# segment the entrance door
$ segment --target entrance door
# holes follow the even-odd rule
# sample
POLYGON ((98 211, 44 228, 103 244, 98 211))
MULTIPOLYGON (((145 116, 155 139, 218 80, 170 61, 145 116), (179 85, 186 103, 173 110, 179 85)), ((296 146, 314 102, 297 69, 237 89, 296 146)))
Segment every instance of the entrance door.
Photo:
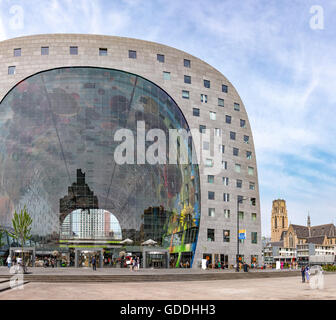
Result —
POLYGON ((146 266, 149 268, 167 268, 167 254, 165 253, 155 253, 147 252, 146 255, 146 266))

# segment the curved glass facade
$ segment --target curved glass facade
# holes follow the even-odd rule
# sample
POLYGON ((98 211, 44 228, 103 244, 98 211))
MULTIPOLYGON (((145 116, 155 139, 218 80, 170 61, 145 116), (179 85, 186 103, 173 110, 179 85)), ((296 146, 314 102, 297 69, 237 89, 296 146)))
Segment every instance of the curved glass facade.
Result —
MULTIPOLYGON (((134 245, 139 245, 149 239, 156 241, 158 245, 169 250, 176 259, 173 263, 178 266, 182 252, 191 256, 191 262, 196 247, 200 217, 200 191, 198 165, 189 164, 116 164, 114 156, 115 150, 121 144, 113 139, 117 129, 129 129, 137 142, 137 125, 139 121, 145 122, 146 130, 159 129, 166 133, 167 147, 169 142, 169 129, 189 129, 186 121, 177 105, 164 91, 154 84, 136 75, 110 69, 73 67, 56 69, 37 74, 23 81, 10 91, 0 105, 0 224, 10 226, 13 212, 26 205, 33 219, 33 239, 48 246, 70 246, 80 239, 87 245, 99 239, 117 246, 122 240, 131 239, 134 245)), ((180 144, 184 143, 191 154, 190 141, 181 139, 180 144)), ((145 142, 147 148, 154 142, 145 142)))

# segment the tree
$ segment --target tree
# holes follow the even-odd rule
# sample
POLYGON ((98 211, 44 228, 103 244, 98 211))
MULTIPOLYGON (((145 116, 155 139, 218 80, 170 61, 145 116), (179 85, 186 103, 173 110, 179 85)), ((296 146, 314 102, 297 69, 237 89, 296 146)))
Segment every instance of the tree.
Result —
POLYGON ((12 218, 12 223, 14 231, 12 232, 8 232, 9 236, 21 243, 22 251, 22 259, 24 273, 25 271, 24 249, 24 246, 27 240, 31 239, 32 235, 31 234, 31 229, 32 219, 29 214, 25 205, 24 208, 19 211, 21 212, 17 213, 15 209, 13 220, 12 218))

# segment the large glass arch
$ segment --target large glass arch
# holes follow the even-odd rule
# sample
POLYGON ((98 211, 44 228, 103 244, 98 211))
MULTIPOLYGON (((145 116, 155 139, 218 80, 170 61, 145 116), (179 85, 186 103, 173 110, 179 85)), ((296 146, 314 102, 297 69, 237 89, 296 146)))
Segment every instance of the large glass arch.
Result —
MULTIPOLYGON (((121 238, 109 237, 116 242, 129 238, 138 245, 149 239, 155 240, 161 246, 167 248, 180 259, 182 253, 195 254, 200 218, 200 190, 198 166, 193 164, 127 164, 119 165, 115 162, 114 153, 120 143, 113 140, 118 129, 129 129, 137 140, 137 125, 139 121, 145 121, 146 129, 161 129, 166 134, 168 147, 168 129, 189 129, 181 110, 169 95, 153 83, 136 75, 117 70, 85 67, 55 69, 38 73, 21 82, 10 91, 0 104, 0 225, 10 225, 13 212, 26 205, 33 218, 32 232, 35 237, 56 245, 61 241, 61 225, 75 212, 96 214, 102 210, 112 213, 121 228, 121 238)), ((181 140, 191 153, 190 140, 181 140)), ((145 142, 147 147, 153 142, 145 142)), ((95 232, 91 238, 95 240, 95 232)))

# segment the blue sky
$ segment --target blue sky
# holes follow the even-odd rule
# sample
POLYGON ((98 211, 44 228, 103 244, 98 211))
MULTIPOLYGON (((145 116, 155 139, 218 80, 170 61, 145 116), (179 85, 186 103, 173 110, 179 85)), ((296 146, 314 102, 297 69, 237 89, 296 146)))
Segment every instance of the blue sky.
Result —
POLYGON ((248 112, 254 136, 259 174, 263 235, 270 235, 270 216, 272 200, 278 198, 286 198, 290 222, 304 225, 309 210, 313 224, 336 223, 335 205, 336 185, 336 127, 334 123, 336 107, 336 0, 217 0, 202 1, 174 0, 47 0, 41 1, 0 0, 0 40, 24 35, 46 33, 88 33, 123 36, 159 42, 188 52, 204 60, 215 67, 231 81, 241 95, 248 112), (310 21, 314 14, 309 11, 313 5, 319 5, 323 10, 324 28, 316 30, 310 27, 310 21), (13 23, 13 12, 22 13, 23 23, 13 23))

